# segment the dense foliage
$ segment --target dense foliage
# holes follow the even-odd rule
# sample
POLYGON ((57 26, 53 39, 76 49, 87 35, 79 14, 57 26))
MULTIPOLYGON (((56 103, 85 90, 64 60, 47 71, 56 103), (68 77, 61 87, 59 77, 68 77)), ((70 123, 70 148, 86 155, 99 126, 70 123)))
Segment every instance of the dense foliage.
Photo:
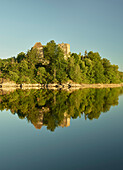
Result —
POLYGON ((47 129, 54 131, 56 127, 61 126, 63 127, 71 124, 67 124, 67 120, 72 118, 75 119, 79 117, 84 116, 86 120, 87 119, 91 120, 94 119, 98 119, 102 112, 106 112, 110 110, 111 106, 119 105, 118 104, 118 96, 123 93, 123 88, 114 88, 112 89, 109 88, 105 89, 88 89, 78 90, 71 93, 69 92, 64 91, 40 90, 25 90, 25 91, 20 89, 10 93, 6 93, 1 90, 0 99, 0 110, 9 109, 13 114, 17 114, 20 119, 24 119, 25 118, 30 122, 37 128, 41 128, 42 125, 47 126, 47 129))
POLYGON ((4 81, 4 80, 9 81, 13 81, 20 84, 23 83, 44 83, 42 84, 51 83, 65 83, 71 80, 72 82, 79 83, 118 83, 123 82, 123 73, 118 71, 118 66, 116 65, 112 65, 109 60, 105 59, 106 58, 101 59, 99 53, 89 52, 88 54, 85 50, 85 55, 78 54, 74 53, 70 54, 70 58, 69 56, 67 60, 64 59, 64 55, 62 51, 58 45, 53 41, 51 41, 45 46, 44 47, 44 58, 40 59, 39 55, 38 50, 33 48, 26 53, 28 54, 26 54, 22 52, 18 54, 16 58, 14 57, 6 59, 0 59, 0 83, 4 81))

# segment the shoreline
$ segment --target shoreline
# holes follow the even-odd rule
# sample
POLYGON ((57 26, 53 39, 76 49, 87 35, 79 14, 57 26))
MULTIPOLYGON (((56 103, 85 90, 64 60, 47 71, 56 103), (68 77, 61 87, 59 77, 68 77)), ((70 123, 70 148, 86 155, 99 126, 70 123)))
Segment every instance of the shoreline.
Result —
POLYGON ((123 83, 117 84, 70 84, 72 83, 66 84, 24 84, 8 83, 4 83, 0 84, 0 89, 76 89, 91 88, 110 88, 123 87, 123 83))

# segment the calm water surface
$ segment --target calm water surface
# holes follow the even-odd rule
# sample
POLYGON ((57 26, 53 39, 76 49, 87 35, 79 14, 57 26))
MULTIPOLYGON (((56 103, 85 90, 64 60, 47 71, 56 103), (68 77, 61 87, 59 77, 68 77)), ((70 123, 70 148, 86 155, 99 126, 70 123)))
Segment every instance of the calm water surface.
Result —
POLYGON ((41 90, 24 90, 26 91, 18 90, 11 93, 0 91, 0 133, 1 137, 0 142, 0 170, 20 169, 27 170, 27 169, 62 170, 74 169, 77 170, 88 170, 92 169, 103 170, 123 170, 123 94, 123 88, 117 88, 115 89, 91 89, 79 90, 74 92, 41 90))

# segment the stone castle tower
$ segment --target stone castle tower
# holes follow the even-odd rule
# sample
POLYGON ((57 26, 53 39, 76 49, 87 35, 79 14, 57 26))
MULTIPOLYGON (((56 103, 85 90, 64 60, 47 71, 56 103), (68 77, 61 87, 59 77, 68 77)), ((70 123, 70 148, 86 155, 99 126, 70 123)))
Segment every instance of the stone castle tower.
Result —
POLYGON ((58 45, 62 50, 64 53, 64 58, 67 59, 70 55, 70 44, 64 43, 60 43, 62 44, 58 44, 58 45))
POLYGON ((40 42, 39 42, 35 43, 35 45, 33 47, 33 49, 37 49, 39 54, 39 59, 44 57, 43 46, 40 42))
POLYGON ((35 43, 35 45, 31 48, 33 49, 37 49, 38 57, 38 61, 42 63, 42 65, 46 65, 49 64, 49 61, 44 58, 44 52, 43 45, 39 42, 35 43))

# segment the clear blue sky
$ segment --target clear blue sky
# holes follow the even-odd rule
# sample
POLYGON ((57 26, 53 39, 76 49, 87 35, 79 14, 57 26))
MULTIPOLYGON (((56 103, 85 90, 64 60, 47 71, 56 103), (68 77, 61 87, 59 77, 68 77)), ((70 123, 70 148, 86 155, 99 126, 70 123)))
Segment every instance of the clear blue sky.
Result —
POLYGON ((12 56, 16 56, 21 51, 27 52, 35 43, 40 41, 43 44, 45 44, 51 40, 55 40, 57 44, 63 42, 71 44, 71 52, 80 52, 84 53, 85 50, 90 51, 90 50, 99 52, 101 56, 106 58, 110 60, 112 64, 118 64, 121 70, 123 71, 123 0, 60 0, 4 0, 0 0, 0 58, 7 58, 12 56))

